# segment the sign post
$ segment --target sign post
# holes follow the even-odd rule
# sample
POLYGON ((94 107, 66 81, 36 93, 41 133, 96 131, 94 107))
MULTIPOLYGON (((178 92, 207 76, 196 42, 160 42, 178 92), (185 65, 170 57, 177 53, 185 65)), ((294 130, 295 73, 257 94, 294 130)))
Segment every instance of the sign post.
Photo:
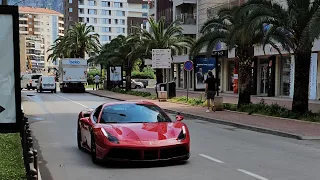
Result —
POLYGON ((0 30, 0 96, 0 133, 13 132, 19 132, 21 127, 22 119, 21 98, 20 75, 20 62, 19 39, 19 15, 17 6, 0 6, 0 23, 2 24, 2 28, 0 30))
POLYGON ((167 81, 167 98, 169 95, 169 77, 170 77, 169 73, 169 69, 171 69, 172 60, 171 53, 171 49, 152 49, 152 68, 155 69, 166 69, 167 81))
POLYGON ((184 70, 187 71, 187 102, 188 100, 189 87, 190 75, 190 71, 192 71, 194 67, 193 62, 189 60, 187 60, 184 64, 184 70))

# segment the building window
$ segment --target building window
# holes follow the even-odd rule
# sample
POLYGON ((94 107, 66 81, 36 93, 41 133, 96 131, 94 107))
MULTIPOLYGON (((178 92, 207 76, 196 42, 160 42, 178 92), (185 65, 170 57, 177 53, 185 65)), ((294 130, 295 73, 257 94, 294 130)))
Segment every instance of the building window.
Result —
POLYGON ((122 28, 122 33, 125 33, 125 28, 122 28))
POLYGON ((93 0, 89 1, 89 6, 96 6, 96 1, 91 1, 93 0))
POLYGON ((102 0, 101 5, 104 7, 110 7, 111 4, 109 3, 111 2, 103 1, 102 0))
POLYGON ((123 6, 124 5, 120 2, 115 2, 114 5, 114 7, 118 8, 122 8, 123 6))
POLYGON ((113 20, 115 21, 115 24, 118 24, 118 19, 113 20))
POLYGON ((142 9, 148 9, 148 4, 142 4, 142 9))
POLYGON ((281 74, 280 78, 281 84, 281 95, 284 96, 289 96, 290 94, 290 79, 291 71, 290 73, 291 65, 291 58, 289 57, 283 57, 281 63, 281 74))
POLYGON ((72 12, 74 10, 71 8, 69 8, 69 12, 72 12))
POLYGON ((142 13, 142 17, 148 17, 148 13, 142 13))
POLYGON ((122 32, 122 28, 117 27, 117 33, 121 33, 122 32))
POLYGON ((107 24, 107 20, 109 19, 104 18, 102 19, 100 20, 102 20, 102 24, 107 24))
POLYGON ((125 20, 121 19, 120 22, 122 25, 125 25, 125 20))
POLYGON ((72 2, 72 0, 69 0, 70 5, 72 2))
POLYGON ((110 32, 111 28, 109 27, 102 27, 102 32, 110 32))
POLYGON ((107 10, 102 10, 101 14, 103 15, 107 15, 107 10))
POLYGON ((227 76, 228 82, 227 87, 227 91, 233 91, 234 74, 234 66, 235 68, 234 63, 234 61, 228 61, 228 78, 227 76))
POLYGON ((121 11, 117 10, 116 13, 117 16, 125 16, 125 11, 121 11))
POLYGON ((96 10, 92 9, 88 9, 88 14, 93 15, 97 14, 96 13, 96 10))
POLYGON ((105 35, 102 35, 101 38, 102 41, 109 41, 109 36, 105 35))

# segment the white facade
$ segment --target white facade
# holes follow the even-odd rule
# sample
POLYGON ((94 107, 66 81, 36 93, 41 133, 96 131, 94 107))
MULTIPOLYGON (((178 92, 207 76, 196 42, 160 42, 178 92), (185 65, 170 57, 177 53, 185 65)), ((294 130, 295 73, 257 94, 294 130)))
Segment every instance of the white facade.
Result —
MULTIPOLYGON (((130 22, 127 22, 129 17, 139 17, 139 18, 148 16, 148 6, 140 4, 130 4, 125 0, 112 0, 106 1, 98 0, 94 1, 84 0, 79 1, 77 12, 78 11, 79 18, 78 22, 82 22, 94 26, 94 31, 100 35, 100 41, 102 45, 111 41, 111 40, 119 35, 128 35, 128 23, 130 26, 130 22)), ((72 8, 68 8, 69 12, 74 11, 72 8)))
MULTIPOLYGON (((38 69, 44 69, 44 72, 46 72, 48 68, 57 65, 47 61, 47 57, 51 53, 47 51, 57 38, 64 35, 64 25, 63 14, 49 9, 43 8, 23 7, 19 7, 19 31, 20 35, 26 36, 28 40, 26 41, 31 41, 30 39, 41 39, 41 43, 44 48, 39 56, 35 54, 21 54, 21 58, 27 60, 28 55, 31 59, 32 64, 39 64, 38 69)), ((28 49, 28 47, 23 46, 19 48, 23 48, 28 49)), ((28 52, 29 50, 24 51, 28 52)), ((40 40, 33 40, 38 41, 40 40)))

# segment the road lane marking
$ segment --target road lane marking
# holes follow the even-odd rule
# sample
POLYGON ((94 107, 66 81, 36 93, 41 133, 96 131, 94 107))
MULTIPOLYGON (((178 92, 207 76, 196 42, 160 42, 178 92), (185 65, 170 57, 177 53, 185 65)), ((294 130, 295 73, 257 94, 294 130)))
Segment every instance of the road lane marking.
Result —
POLYGON ((256 178, 260 180, 268 180, 268 179, 258 175, 250 172, 242 169, 239 169, 237 170, 246 174, 256 178))
POLYGON ((90 108, 78 102, 72 100, 59 95, 54 95, 64 99, 72 102, 81 106, 85 107, 86 108, 90 108))
POLYGON ((209 156, 202 154, 198 154, 201 156, 212 161, 219 163, 225 163, 222 161, 209 156))

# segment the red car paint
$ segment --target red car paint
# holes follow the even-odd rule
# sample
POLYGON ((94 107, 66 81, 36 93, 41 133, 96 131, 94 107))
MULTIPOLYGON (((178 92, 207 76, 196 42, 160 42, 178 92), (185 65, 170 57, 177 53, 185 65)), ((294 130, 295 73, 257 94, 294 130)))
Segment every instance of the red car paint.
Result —
MULTIPOLYGON (((169 122, 127 123, 107 123, 99 124, 102 112, 99 113, 98 119, 94 122, 94 114, 96 110, 91 111, 80 111, 78 123, 81 131, 81 147, 91 151, 91 137, 94 137, 96 153, 96 159, 103 160, 136 161, 145 161, 149 160, 153 161, 164 160, 171 160, 175 159, 180 160, 187 160, 190 155, 190 135, 187 126, 182 122, 183 116, 177 114, 175 121, 169 122), (104 134, 103 130, 117 139, 119 143, 111 142, 104 134), (185 134, 184 139, 180 140, 177 139, 184 128, 185 134), (115 153, 121 151, 125 152, 122 154, 115 153), (127 154, 131 154, 129 159, 127 154)), ((101 110, 105 107, 120 104, 134 103, 135 104, 152 105, 161 108, 150 102, 117 102, 115 103, 107 103, 103 104, 101 110)))

